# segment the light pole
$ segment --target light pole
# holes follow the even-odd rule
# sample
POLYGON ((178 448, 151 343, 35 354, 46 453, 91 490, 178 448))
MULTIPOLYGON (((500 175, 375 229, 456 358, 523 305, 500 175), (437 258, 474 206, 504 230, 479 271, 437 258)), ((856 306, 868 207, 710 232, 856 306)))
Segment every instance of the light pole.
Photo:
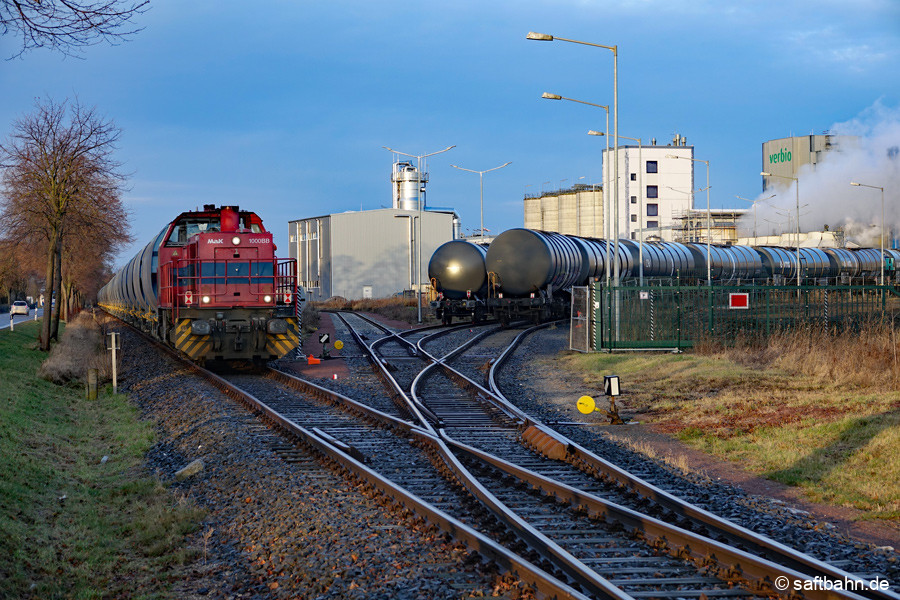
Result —
POLYGON ((881 191, 881 230, 880 235, 881 265, 880 278, 881 282, 880 285, 884 286, 884 264, 885 260, 884 253, 884 230, 885 226, 884 211, 884 187, 865 184, 855 182, 851 182, 850 185, 854 186, 878 189, 881 191))
POLYGON ((450 166, 457 169, 465 171, 479 174, 480 184, 480 219, 481 241, 482 245, 484 242, 484 234, 483 211, 483 175, 488 172, 500 169, 508 166, 512 162, 507 162, 504 164, 487 170, 479 171, 468 169, 452 164, 450 166))
MULTIPOLYGON (((424 192, 424 187, 419 185, 417 193, 418 225, 416 239, 416 285, 417 315, 418 323, 422 324, 421 289, 421 239, 423 202, 418 195, 424 192)), ((419 155, 410 154, 398 151, 386 146, 382 147, 393 153, 417 158, 418 175, 421 183, 424 172, 423 167, 425 164, 424 159, 428 157, 448 151, 456 146, 452 145, 444 149, 435 152, 419 155)))
POLYGON ((763 171, 759 175, 767 177, 775 177, 792 180, 796 182, 796 213, 797 221, 796 236, 797 234, 796 243, 797 277, 797 284, 800 288, 801 282, 800 247, 800 215, 799 192, 799 179, 795 177, 779 175, 763 171))
POLYGON ((756 244, 757 230, 757 211, 756 207, 758 202, 764 202, 776 196, 773 194, 763 199, 751 200, 740 196, 736 196, 736 198, 749 202, 751 202, 753 208, 754 214, 754 244, 756 244))
POLYGON ((614 220, 615 224, 614 241, 616 258, 614 272, 614 279, 617 287, 620 282, 620 273, 618 257, 619 251, 618 210, 619 212, 618 181, 618 108, 617 59, 618 55, 617 46, 611 46, 557 37, 552 35, 533 32, 529 32, 525 39, 541 41, 552 41, 556 40, 607 49, 613 53, 613 96, 614 146, 615 160, 613 164, 614 170, 612 177, 614 184, 615 211, 614 220))
POLYGON ((710 198, 709 189, 710 191, 709 176, 709 161, 697 159, 690 157, 671 155, 666 155, 666 158, 681 159, 687 159, 696 162, 700 162, 706 165, 707 176, 706 180, 707 208, 707 275, 707 282, 708 286, 711 286, 711 266, 710 262, 711 258, 711 238, 712 234, 711 227, 711 219, 710 198))
MULTIPOLYGON (((608 190, 609 168, 607 168, 603 184, 604 220, 604 232, 603 232, 605 252, 605 279, 607 288, 610 282, 610 261, 609 242, 612 232, 610 226, 610 196, 608 190)), ((606 117, 606 159, 608 162, 609 152, 609 106, 592 103, 545 92, 541 95, 542 99, 561 100, 565 100, 579 103, 604 109, 606 117)), ((596 231, 596 205, 594 202, 594 231, 596 231)))

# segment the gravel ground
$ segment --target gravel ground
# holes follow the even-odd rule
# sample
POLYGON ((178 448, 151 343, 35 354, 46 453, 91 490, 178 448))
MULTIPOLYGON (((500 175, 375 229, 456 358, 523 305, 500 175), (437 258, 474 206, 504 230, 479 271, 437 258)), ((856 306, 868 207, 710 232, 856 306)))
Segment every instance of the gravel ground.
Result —
MULTIPOLYGON (((571 381, 567 390, 557 390, 567 396, 565 403, 547 400, 547 381, 559 381, 561 374, 535 359, 554 355, 568 349, 568 327, 540 330, 528 337, 502 369, 498 383, 506 396, 521 408, 545 422, 554 422, 555 429, 604 458, 630 471, 638 473, 648 481, 709 511, 723 516, 743 526, 851 572, 886 577, 895 591, 900 590, 900 565, 896 552, 877 549, 872 545, 860 543, 835 532, 830 524, 817 522, 775 500, 746 493, 741 489, 696 475, 677 472, 667 465, 648 459, 634 451, 604 437, 601 432, 604 428, 567 425, 562 423, 584 420, 573 404, 585 386, 581 381, 571 381)), ((603 395, 598 390, 583 390, 594 395, 603 395)))
POLYGON ((514 580, 497 576, 479 557, 408 513, 386 507, 385 499, 319 465, 302 450, 293 449, 213 387, 188 374, 126 330, 123 343, 125 360, 121 388, 141 409, 144 417, 157 423, 158 441, 148 456, 149 468, 176 491, 210 511, 201 528, 189 541, 198 558, 175 584, 175 595, 185 598, 462 598, 496 594, 515 598, 519 592, 514 580), (204 469, 194 477, 176 483, 174 473, 195 459, 203 459, 204 469))

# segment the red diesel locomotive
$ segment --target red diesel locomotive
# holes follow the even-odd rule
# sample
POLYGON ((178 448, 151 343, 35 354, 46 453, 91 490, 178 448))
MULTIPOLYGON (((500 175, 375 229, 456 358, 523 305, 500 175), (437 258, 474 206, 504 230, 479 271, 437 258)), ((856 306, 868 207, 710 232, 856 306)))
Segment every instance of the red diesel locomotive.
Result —
POLYGON ((172 346, 193 360, 202 363, 209 360, 261 362, 282 357, 298 345, 298 321, 295 312, 296 268, 294 259, 276 259, 272 234, 266 231, 258 215, 232 206, 205 205, 202 211, 184 212, 171 222, 101 289, 98 295, 100 307, 172 346))

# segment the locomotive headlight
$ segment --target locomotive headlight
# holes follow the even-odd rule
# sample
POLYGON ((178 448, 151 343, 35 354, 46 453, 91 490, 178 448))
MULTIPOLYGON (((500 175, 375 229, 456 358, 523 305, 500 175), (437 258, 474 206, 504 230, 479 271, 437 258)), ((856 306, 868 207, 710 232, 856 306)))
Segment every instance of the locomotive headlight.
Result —
POLYGON ((202 301, 205 305, 206 304, 210 303, 211 298, 207 295, 206 295, 202 297, 202 301))
POLYGON ((237 236, 234 236, 232 239, 232 244, 236 246, 240 244, 241 240, 241 238, 237 236))
POLYGON ((269 303, 271 302, 272 298, 270 295, 266 295, 263 299, 265 303, 269 303))

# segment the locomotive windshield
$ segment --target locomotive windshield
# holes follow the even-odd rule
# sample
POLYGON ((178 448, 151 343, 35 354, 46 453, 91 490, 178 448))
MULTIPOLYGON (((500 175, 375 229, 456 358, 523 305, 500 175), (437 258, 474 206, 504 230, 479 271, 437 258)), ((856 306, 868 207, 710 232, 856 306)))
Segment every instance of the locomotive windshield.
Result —
MULTIPOLYGON (((220 220, 218 216, 208 216, 204 217, 195 217, 185 218, 176 222, 166 243, 166 246, 182 246, 186 244, 192 236, 199 233, 216 232, 220 231, 220 220)), ((254 233, 260 233, 264 231, 259 223, 241 216, 239 230, 254 233), (249 225, 244 222, 250 220, 249 225)))

